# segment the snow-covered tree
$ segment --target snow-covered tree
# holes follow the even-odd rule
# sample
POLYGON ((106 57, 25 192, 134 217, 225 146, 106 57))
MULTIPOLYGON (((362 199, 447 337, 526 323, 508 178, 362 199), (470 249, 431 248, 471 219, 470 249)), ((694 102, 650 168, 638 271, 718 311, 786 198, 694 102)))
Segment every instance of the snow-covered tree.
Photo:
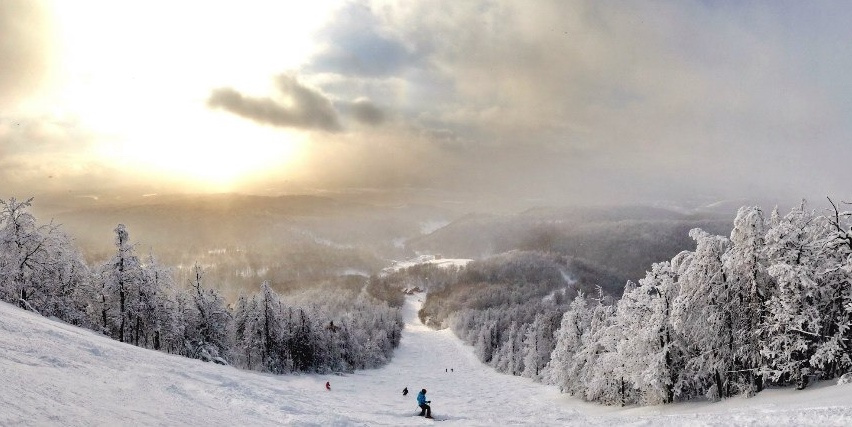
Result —
POLYGON ((136 303, 142 291, 146 277, 141 261, 135 254, 134 248, 130 241, 128 232, 124 224, 119 224, 115 230, 116 254, 99 268, 95 278, 95 285, 101 288, 100 315, 101 326, 104 333, 122 342, 133 342, 137 322, 141 321, 140 304, 136 303))
MULTIPOLYGON (((683 364, 681 345, 671 324, 671 312, 673 302, 678 294, 677 275, 670 262, 655 263, 636 287, 628 287, 618 305, 615 322, 618 328, 622 330, 625 337, 617 345, 618 356, 624 367, 624 374, 627 381, 637 389, 639 402, 645 404, 671 403, 674 399, 674 386, 683 364)), ((672 261, 676 263, 683 257, 679 255, 672 261)))
POLYGON ((765 245, 766 224, 761 209, 756 207, 742 207, 738 211, 730 237, 731 246, 725 254, 723 260, 727 280, 728 306, 733 328, 733 367, 734 371, 730 377, 736 384, 736 388, 750 395, 760 391, 764 385, 759 371, 763 363, 760 352, 761 342, 767 338, 763 327, 766 315, 766 302, 775 286, 766 270, 763 249, 765 245))
MULTIPOLYGON (((297 309, 290 308, 288 311, 288 321, 289 329, 287 332, 287 346, 292 358, 294 370, 303 372, 314 371, 316 367, 314 358, 315 354, 315 344, 312 325, 310 320, 304 309, 299 308, 297 309)), ((369 344, 378 346, 378 342, 373 338, 376 338, 371 336, 365 339, 369 344)), ((374 350, 372 353, 381 353, 374 350)))
POLYGON ((679 394, 689 397, 706 392, 712 398, 725 397, 729 395, 728 373, 732 370, 735 350, 733 315, 731 311, 732 297, 723 265, 723 257, 729 245, 728 239, 720 236, 713 236, 699 229, 694 229, 689 233, 697 245, 678 281, 680 288, 679 294, 674 303, 672 314, 672 324, 676 332, 683 337, 686 344, 686 363, 678 384, 679 394))
POLYGON ((88 324, 86 310, 89 294, 88 269, 77 249, 73 247, 69 238, 59 231, 59 227, 53 224, 38 225, 36 219, 29 211, 32 199, 21 202, 12 197, 8 201, 0 200, 0 299, 47 316, 55 316, 71 323, 83 326, 88 324))
POLYGON ((491 362, 492 365, 497 371, 513 375, 520 375, 524 370, 523 343, 526 330, 526 325, 522 324, 519 327, 518 322, 512 321, 508 329, 503 335, 502 341, 496 349, 491 362))
POLYGON ((851 367, 849 347, 850 315, 852 299, 850 295, 850 254, 852 250, 846 232, 840 223, 842 217, 836 210, 833 218, 820 217, 805 209, 804 203, 783 218, 776 219, 767 234, 766 255, 771 265, 767 270, 777 283, 777 292, 768 300, 766 329, 769 337, 762 345, 762 355, 767 359, 763 372, 774 382, 780 384, 795 383, 800 389, 807 385, 809 375, 815 374, 828 379, 841 374, 851 367))
POLYGON ((229 335, 232 319, 231 315, 222 296, 214 289, 204 287, 202 283, 202 269, 196 264, 194 268, 195 277, 190 289, 181 296, 180 306, 186 326, 184 339, 186 354, 190 357, 222 364, 227 364, 227 355, 230 348, 229 335))
POLYGON ((582 338, 589 328, 592 318, 592 310, 584 294, 578 293, 563 316, 559 328, 556 333, 556 343, 550 357, 550 361, 544 370, 543 377, 545 382, 559 387, 561 391, 575 395, 580 394, 582 385, 579 380, 579 365, 575 363, 575 357, 582 349, 584 344, 582 338))
POLYGON ((141 333, 142 345, 146 347, 171 353, 180 353, 185 333, 185 322, 178 307, 177 292, 170 269, 159 263, 151 253, 144 267, 145 281, 143 288, 143 296, 139 299, 139 303, 149 317, 145 321, 146 329, 141 333))
POLYGON ((582 349, 574 356, 573 365, 569 369, 578 373, 577 378, 581 385, 583 398, 590 401, 596 401, 606 404, 625 404, 631 399, 629 395, 632 389, 626 381, 624 373, 624 367, 618 358, 617 345, 624 337, 618 325, 614 323, 616 306, 606 301, 600 295, 595 301, 589 326, 582 338, 582 349))
POLYGON ((554 310, 536 314, 534 322, 530 325, 524 338, 524 357, 523 362, 524 370, 521 375, 536 380, 541 380, 541 376, 542 372, 549 361, 556 342, 555 337, 556 330, 559 326, 560 318, 554 310))
POLYGON ((487 363, 491 362, 495 353, 495 351, 501 342, 501 336, 499 331, 494 323, 490 323, 486 320, 479 329, 474 344, 474 351, 477 356, 482 362, 487 363))

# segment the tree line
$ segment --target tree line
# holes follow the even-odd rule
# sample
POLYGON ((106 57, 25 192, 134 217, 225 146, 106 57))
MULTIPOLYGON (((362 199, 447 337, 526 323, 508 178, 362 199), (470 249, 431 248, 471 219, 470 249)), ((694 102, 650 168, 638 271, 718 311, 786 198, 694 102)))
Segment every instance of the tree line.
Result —
POLYGON ((196 264, 189 286, 177 286, 170 270, 152 255, 138 256, 125 225, 115 227, 115 251, 109 259, 99 264, 89 266, 70 238, 55 224, 39 224, 30 211, 32 200, 20 201, 13 199, 0 200, 0 299, 31 311, 99 332, 116 340, 137 346, 243 368, 278 373, 303 372, 335 372, 377 367, 387 362, 399 342, 402 326, 400 309, 374 297, 379 292, 370 292, 364 281, 322 286, 292 294, 280 295, 266 281, 252 294, 241 293, 235 304, 228 304, 216 288, 205 285, 203 269, 196 264))
POLYGON ((620 300, 600 292, 581 292, 567 305, 546 297, 523 301, 506 299, 488 307, 465 306, 449 316, 448 324, 463 341, 473 345, 479 359, 500 371, 530 377, 559 387, 562 391, 587 400, 616 405, 668 403, 701 397, 719 399, 739 394, 752 395, 771 385, 805 387, 811 379, 832 379, 852 370, 852 233, 848 212, 842 212, 832 203, 834 209, 821 216, 803 204, 782 217, 775 209, 767 219, 760 208, 743 206, 738 212, 729 238, 694 229, 688 235, 696 242, 695 251, 683 251, 670 260, 653 264, 639 283, 628 282, 620 300))

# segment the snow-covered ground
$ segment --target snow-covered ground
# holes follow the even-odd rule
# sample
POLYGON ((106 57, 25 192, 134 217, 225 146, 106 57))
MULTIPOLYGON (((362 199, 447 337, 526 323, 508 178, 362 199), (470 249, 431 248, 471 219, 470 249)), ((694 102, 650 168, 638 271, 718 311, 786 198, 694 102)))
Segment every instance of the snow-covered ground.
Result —
POLYGON ((804 391, 768 390, 751 399, 735 398, 718 403, 699 402, 652 407, 614 408, 585 403, 561 394, 554 388, 525 379, 499 374, 479 362, 468 348, 447 330, 433 331, 420 324, 416 315, 421 295, 408 298, 405 308, 406 330, 391 363, 383 368, 346 375, 309 375, 281 376, 261 374, 140 349, 0 303, 0 425, 223 425, 426 425, 436 422, 415 416, 417 391, 426 387, 436 418, 446 425, 814 425, 852 425, 852 384, 838 386, 826 382, 804 391), (412 392, 404 398, 400 392, 405 386, 412 392), (325 381, 331 382, 331 391, 324 390, 325 381))
POLYGON ((443 258, 430 255, 420 255, 420 256, 411 260, 401 261, 394 261, 392 266, 383 269, 383 273, 388 273, 415 266, 415 265, 430 264, 439 267, 447 268, 452 267, 463 267, 473 260, 471 259, 465 259, 443 258))

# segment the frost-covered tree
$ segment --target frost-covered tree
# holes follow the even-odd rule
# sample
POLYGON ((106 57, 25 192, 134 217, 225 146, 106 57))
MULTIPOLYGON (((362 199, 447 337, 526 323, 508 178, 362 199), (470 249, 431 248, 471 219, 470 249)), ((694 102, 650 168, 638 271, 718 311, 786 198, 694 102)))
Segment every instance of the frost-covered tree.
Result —
POLYGON ((145 329, 140 333, 142 346, 171 353, 180 353, 183 346, 183 338, 185 334, 185 323, 178 305, 178 292, 175 286, 172 274, 170 269, 159 263, 152 253, 150 254, 144 267, 145 281, 142 294, 138 301, 148 317, 145 321, 145 329))
POLYGON ((256 306, 257 301, 253 296, 249 296, 241 291, 234 306, 233 315, 234 321, 232 325, 234 338, 233 340, 234 346, 232 350, 231 359, 235 365, 246 369, 259 370, 263 365, 264 342, 262 332, 259 327, 262 323, 258 317, 259 313, 256 306))
POLYGON ((116 254, 97 269, 93 281, 98 294, 92 304, 96 323, 100 325, 101 330, 112 338, 138 346, 174 353, 185 354, 184 346, 185 324, 170 270, 157 261, 153 254, 149 254, 147 262, 143 262, 136 254, 125 225, 119 224, 115 230, 116 254))
POLYGON ((763 369, 766 376, 772 381, 779 384, 797 383, 803 388, 810 369, 809 361, 816 345, 821 316, 813 299, 814 292, 818 286, 814 277, 811 262, 817 252, 816 243, 820 238, 813 235, 821 229, 814 227, 815 215, 806 210, 804 204, 783 218, 778 217, 777 212, 773 215, 772 226, 767 233, 764 253, 771 264, 768 271, 777 284, 777 290, 767 303, 767 318, 764 328, 768 337, 762 344, 761 353, 766 359, 763 369))
POLYGON ((495 325, 486 320, 478 330, 474 344, 474 351, 478 358, 483 362, 488 363, 492 361, 495 351, 501 342, 501 334, 495 325))
MULTIPOLYGON (((671 324, 671 313, 673 303, 678 294, 676 269, 668 262, 653 264, 651 269, 636 287, 628 287, 618 305, 615 322, 618 328, 622 330, 625 337, 617 345, 618 356, 624 367, 624 374, 627 382, 631 383, 637 389, 639 402, 645 404, 671 403, 674 399, 674 386, 683 364, 681 344, 671 324)), ((673 263, 677 263, 683 258, 684 254, 674 257, 673 263)))
POLYGON ((771 266, 767 270, 777 283, 777 290, 768 303, 766 329, 769 337, 762 345, 762 354, 767 360, 763 370, 770 380, 779 384, 795 384, 800 388, 806 387, 810 374, 817 374, 824 378, 832 378, 851 368, 849 346, 850 316, 852 297, 850 293, 850 254, 852 247, 844 228, 840 223, 844 217, 836 210, 834 217, 827 218, 806 210, 804 203, 783 218, 775 218, 767 236, 765 252, 771 266))
POLYGON ((512 321, 508 329, 503 335, 502 341, 496 349, 491 362, 492 365, 497 371, 513 375, 520 375, 524 370, 523 344, 525 333, 527 329, 525 324, 519 326, 518 322, 512 321))
POLYGON ((811 359, 811 365, 823 379, 834 378, 852 370, 852 224, 849 220, 852 216, 852 212, 839 212, 836 205, 831 201, 834 210, 833 215, 828 215, 823 223, 830 230, 823 242, 823 248, 816 271, 821 285, 820 311, 824 319, 820 341, 815 354, 811 359))
POLYGON ((214 289, 204 287, 202 283, 203 274, 201 268, 196 264, 194 268, 194 280, 187 292, 181 295, 179 304, 185 323, 184 345, 188 356, 206 361, 211 361, 222 364, 227 364, 227 355, 230 348, 229 333, 231 327, 232 317, 222 296, 214 289))
POLYGON ((33 290, 28 299, 31 305, 37 308, 42 315, 55 317, 74 325, 91 328, 93 324, 88 311, 97 294, 92 285, 89 268, 79 250, 71 244, 71 239, 60 233, 52 237, 48 246, 48 257, 51 261, 50 268, 40 270, 38 276, 33 283, 33 290))
POLYGON ((766 315, 766 303, 774 288, 771 277, 766 270, 763 249, 765 245, 766 224, 761 209, 754 207, 742 207, 738 211, 730 237, 730 246, 723 258, 726 280, 728 311, 731 317, 733 332, 733 372, 730 378, 736 384, 736 388, 750 395, 760 391, 763 386, 762 377, 759 372, 763 362, 760 352, 761 342, 767 338, 763 327, 766 315))
POLYGON ((294 371, 293 362, 287 340, 289 339, 289 320, 285 315, 288 309, 283 306, 280 296, 269 286, 268 282, 264 282, 261 286, 261 290, 249 299, 242 295, 238 301, 234 314, 234 326, 236 333, 234 354, 239 366, 251 369, 277 373, 285 373, 294 371))
POLYGON ((693 229, 689 234, 696 242, 696 250, 691 256, 678 281, 680 292, 673 305, 672 322, 675 331, 684 338, 686 363, 678 384, 679 393, 688 397, 706 392, 711 398, 728 397, 728 374, 732 370, 735 350, 733 315, 731 311, 732 298, 723 265, 723 257, 730 243, 725 237, 711 235, 699 229, 693 229))
POLYGON ((581 385, 583 398, 590 401, 596 401, 607 404, 625 404, 631 400, 631 388, 627 382, 624 373, 624 366, 618 358, 617 345, 624 337, 622 332, 614 321, 616 306, 610 303, 600 295, 595 301, 588 329, 582 338, 582 348, 574 357, 574 366, 569 369, 578 373, 577 379, 581 385))
POLYGON ((55 316, 70 323, 84 326, 88 324, 85 313, 89 294, 88 269, 77 249, 73 247, 69 238, 59 231, 59 227, 53 224, 38 225, 36 219, 29 211, 32 199, 21 202, 12 197, 8 201, 0 200, 0 299, 47 316, 55 316))
POLYGON ((135 329, 143 314, 139 311, 140 307, 137 301, 143 291, 146 276, 141 261, 136 255, 127 230, 123 224, 118 224, 115 230, 115 239, 116 253, 112 258, 100 266, 95 278, 95 285, 101 289, 100 314, 101 327, 104 333, 122 342, 133 342, 135 329))
POLYGON ((583 337, 589 328, 592 318, 592 310, 584 294, 578 293, 563 316, 559 328, 556 333, 556 340, 554 348, 551 354, 550 361, 544 371, 543 378, 545 382, 559 387, 561 391, 575 395, 580 394, 582 385, 578 378, 580 365, 575 362, 575 357, 583 348, 583 337))
MULTIPOLYGON (((300 308, 296 309, 290 308, 288 311, 288 317, 287 346, 291 355, 294 370, 303 372, 314 371, 316 368, 315 351, 315 343, 311 321, 305 311, 300 308)), ((379 346, 378 342, 371 336, 365 339, 368 345, 372 345, 379 346)), ((376 354, 381 352, 371 348, 371 353, 376 354)))
POLYGON ((555 345, 555 331, 559 327, 560 317, 556 311, 549 311, 537 314, 532 324, 530 325, 524 338, 524 357, 523 362, 524 370, 522 373, 523 376, 539 381, 543 370, 550 360, 551 354, 555 345))

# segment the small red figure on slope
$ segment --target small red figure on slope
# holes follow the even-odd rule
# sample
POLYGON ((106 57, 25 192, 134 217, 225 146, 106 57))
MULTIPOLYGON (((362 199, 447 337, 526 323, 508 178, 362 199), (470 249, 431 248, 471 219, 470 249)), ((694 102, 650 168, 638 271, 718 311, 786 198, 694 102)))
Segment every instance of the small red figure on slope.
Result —
POLYGON ((330 390, 331 389, 330 384, 330 382, 326 382, 325 386, 327 390, 330 390))

